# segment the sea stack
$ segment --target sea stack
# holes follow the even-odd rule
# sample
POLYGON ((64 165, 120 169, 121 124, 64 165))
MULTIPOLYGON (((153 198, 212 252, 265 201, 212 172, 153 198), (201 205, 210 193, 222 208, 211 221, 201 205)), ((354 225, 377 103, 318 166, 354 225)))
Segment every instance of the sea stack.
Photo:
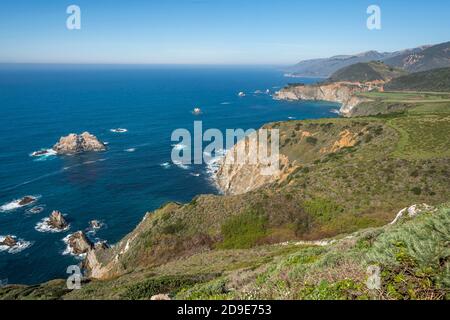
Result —
POLYGON ((18 203, 19 206, 25 206, 30 204, 36 201, 37 200, 36 197, 28 196, 26 196, 22 198, 18 203))
POLYGON ((101 227, 101 222, 97 220, 93 220, 89 222, 89 224, 90 228, 95 229, 100 229, 101 227))
POLYGON ((48 224, 51 228, 59 230, 62 230, 68 227, 68 224, 61 213, 61 212, 58 211, 56 210, 51 213, 51 214, 48 221, 48 224))
POLYGON ((65 137, 61 137, 59 142, 54 145, 53 150, 59 154, 73 154, 85 152, 98 152, 106 150, 105 144, 97 139, 98 138, 88 132, 85 132, 79 135, 72 133, 65 137))
POLYGON ((0 241, 0 246, 14 247, 17 243, 16 239, 12 236, 8 235, 2 240, 4 241, 0 241))
POLYGON ((86 236, 83 231, 77 231, 69 236, 67 242, 73 253, 73 254, 78 255, 84 254, 91 250, 94 246, 93 244, 86 236))

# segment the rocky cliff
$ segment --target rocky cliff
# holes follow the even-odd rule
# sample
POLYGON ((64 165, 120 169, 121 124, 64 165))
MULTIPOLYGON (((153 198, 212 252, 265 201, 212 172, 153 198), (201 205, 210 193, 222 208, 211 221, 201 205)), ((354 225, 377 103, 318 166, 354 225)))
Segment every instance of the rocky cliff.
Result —
POLYGON ((342 104, 342 105, 339 111, 344 116, 349 116, 353 108, 362 102, 367 101, 368 100, 357 96, 355 93, 372 91, 382 86, 382 82, 376 81, 377 82, 363 83, 341 82, 312 85, 291 85, 275 93, 274 98, 281 100, 304 100, 327 101, 336 102, 342 104))
POLYGON ((278 170, 271 172, 265 172, 269 167, 267 163, 259 160, 257 148, 251 148, 250 145, 257 146, 258 134, 255 133, 238 142, 225 156, 222 160, 220 167, 216 175, 216 183, 224 194, 236 195, 245 193, 256 189, 267 184, 282 180, 287 177, 292 168, 287 157, 283 154, 279 154, 278 161, 278 170), (243 159, 239 159, 238 155, 241 149, 244 153, 243 159))

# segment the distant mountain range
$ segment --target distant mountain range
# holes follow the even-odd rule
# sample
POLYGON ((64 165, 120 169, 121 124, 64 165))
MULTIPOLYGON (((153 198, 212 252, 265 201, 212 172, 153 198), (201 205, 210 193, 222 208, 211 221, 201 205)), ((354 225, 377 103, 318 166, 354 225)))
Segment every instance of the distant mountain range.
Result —
POLYGON ((444 43, 432 46, 422 46, 417 48, 404 50, 395 52, 385 52, 381 53, 376 51, 370 51, 354 55, 342 55, 321 59, 304 60, 286 70, 291 76, 302 77, 306 77, 329 78, 332 74, 341 69, 359 63, 363 63, 373 61, 382 61, 391 66, 401 68, 409 72, 414 72, 430 70, 436 68, 450 67, 450 42, 444 43))
POLYGON ((450 67, 450 42, 440 44, 425 48, 421 51, 412 52, 408 53, 404 53, 384 60, 385 63, 391 66, 398 67, 403 69, 411 73, 431 70, 433 69, 450 67))

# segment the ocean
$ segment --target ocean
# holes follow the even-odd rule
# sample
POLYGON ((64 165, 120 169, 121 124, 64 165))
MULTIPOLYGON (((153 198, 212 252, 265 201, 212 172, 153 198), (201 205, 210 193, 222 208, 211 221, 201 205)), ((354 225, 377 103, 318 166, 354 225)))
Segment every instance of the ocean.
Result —
MULTIPOLYGON (((198 194, 218 193, 211 179, 210 171, 207 165, 177 166, 171 162, 171 152, 174 144, 171 140, 171 132, 179 127, 192 130, 194 121, 201 120, 204 128, 233 129, 256 129, 268 122, 331 117, 335 117, 336 104, 324 102, 290 102, 273 100, 267 89, 272 93, 291 81, 275 68, 266 67, 176 66, 118 66, 2 65, 0 72, 0 236, 13 235, 22 240, 23 246, 14 250, 0 249, 0 281, 10 283, 33 284, 56 278, 67 278, 66 267, 80 262, 79 258, 66 253, 66 245, 62 239, 72 232, 88 229, 89 220, 100 220, 103 228, 88 234, 93 241, 105 240, 112 245, 133 229, 142 219, 145 213, 153 210, 170 201, 188 202, 198 194), (31 152, 51 148, 61 136, 88 131, 109 144, 106 152, 67 156, 30 157, 31 152), (39 232, 35 226, 53 211, 58 210, 65 214, 71 229, 61 233, 39 232), (38 201, 31 206, 14 208, 13 201, 27 195, 38 196, 38 201), (44 210, 36 214, 28 211, 35 205, 44 210), (126 128, 127 133, 110 132, 114 128, 126 128), (199 116, 191 112, 196 106, 203 111, 199 116), (245 92, 245 97, 237 96, 240 91, 245 92)), ((294 82, 313 82, 315 79, 295 79, 294 82)))

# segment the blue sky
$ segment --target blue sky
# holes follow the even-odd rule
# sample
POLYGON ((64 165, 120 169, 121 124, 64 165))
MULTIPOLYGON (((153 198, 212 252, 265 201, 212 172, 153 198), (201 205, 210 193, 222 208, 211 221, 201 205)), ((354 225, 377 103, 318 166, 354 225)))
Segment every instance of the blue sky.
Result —
POLYGON ((293 64, 299 60, 341 54, 356 53, 369 50, 390 51, 442 42, 450 41, 450 0, 407 1, 403 0, 309 0, 142 0, 2 0, 0 6, 0 62, 60 63, 209 64, 293 64), (366 8, 372 4, 380 5, 382 12, 382 30, 371 31, 366 28, 366 8), (71 3, 81 7, 81 30, 70 31, 66 27, 66 9, 71 3))

